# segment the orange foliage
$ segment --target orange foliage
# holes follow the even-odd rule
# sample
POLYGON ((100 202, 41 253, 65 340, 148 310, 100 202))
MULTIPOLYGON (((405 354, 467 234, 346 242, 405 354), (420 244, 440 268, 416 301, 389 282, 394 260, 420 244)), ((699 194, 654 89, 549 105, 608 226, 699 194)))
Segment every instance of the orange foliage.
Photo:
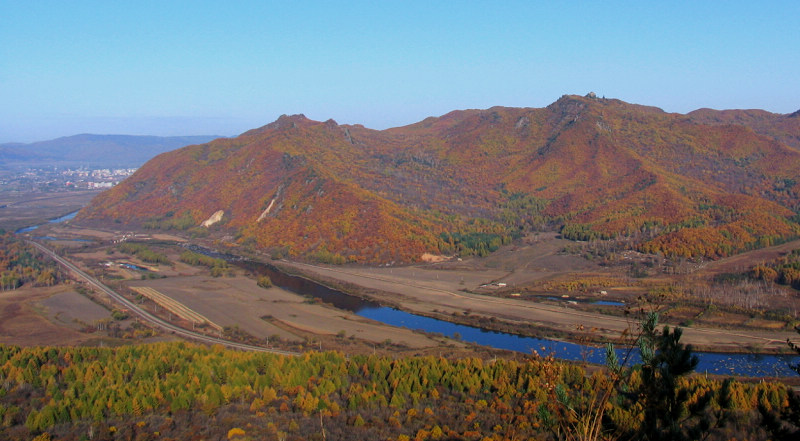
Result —
MULTIPOLYGON (((308 120, 303 115, 288 116, 237 137, 184 148, 158 156, 121 184, 97 197, 77 218, 82 221, 103 221, 194 228, 218 210, 225 212, 222 224, 213 228, 234 233, 241 244, 287 249, 292 256, 325 256, 337 261, 382 263, 417 260, 424 252, 438 253, 447 248, 439 233, 464 231, 471 218, 498 221, 508 194, 522 194, 548 202, 540 214, 552 225, 579 225, 600 237, 629 236, 645 251, 677 256, 719 257, 797 236, 798 225, 789 220, 800 203, 794 184, 800 180, 800 151, 757 133, 795 133, 782 115, 760 114, 745 118, 754 128, 722 123, 730 120, 711 111, 688 115, 667 114, 655 108, 596 98, 565 96, 546 108, 497 108, 453 112, 404 127, 381 131, 308 120)), ((495 232, 507 236, 511 230, 495 232)))

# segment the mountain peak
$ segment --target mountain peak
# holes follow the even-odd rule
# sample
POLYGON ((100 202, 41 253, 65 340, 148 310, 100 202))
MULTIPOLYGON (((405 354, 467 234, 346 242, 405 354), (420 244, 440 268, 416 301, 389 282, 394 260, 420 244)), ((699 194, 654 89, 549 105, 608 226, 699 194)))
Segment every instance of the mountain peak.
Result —
MULTIPOLYGON (((714 258, 800 235, 800 226, 791 220, 792 208, 800 205, 800 195, 787 189, 788 182, 800 182, 800 151, 743 127, 753 123, 766 124, 772 116, 738 119, 720 124, 718 112, 710 111, 688 116, 666 113, 659 109, 591 95, 565 95, 545 109, 498 107, 456 111, 407 126, 378 131, 358 129, 354 126, 310 120, 303 115, 283 115, 273 122, 234 140, 193 146, 157 157, 83 210, 77 220, 121 221, 176 229, 176 219, 188 219, 180 225, 196 226, 220 209, 226 213, 226 223, 218 228, 220 237, 237 237, 239 242, 311 259, 378 263, 414 261, 424 253, 451 255, 470 252, 455 238, 488 240, 477 245, 486 253, 515 234, 557 228, 566 238, 579 239, 623 237, 638 250, 677 256, 714 258), (714 122, 698 120, 706 112, 714 122)), ((787 123, 781 131, 800 137, 800 127, 787 123)))
POLYGON ((309 119, 303 114, 296 114, 290 115, 282 114, 278 119, 271 123, 266 126, 266 128, 273 129, 283 129, 294 128, 298 126, 303 126, 307 125, 313 121, 309 119))

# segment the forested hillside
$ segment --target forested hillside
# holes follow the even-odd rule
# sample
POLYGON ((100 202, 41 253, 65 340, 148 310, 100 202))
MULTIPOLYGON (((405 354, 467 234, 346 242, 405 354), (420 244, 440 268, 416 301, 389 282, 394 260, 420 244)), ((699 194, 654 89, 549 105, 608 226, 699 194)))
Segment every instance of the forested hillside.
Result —
POLYGON ((119 186, 99 196, 77 218, 84 223, 110 222, 184 231, 194 235, 227 234, 242 246, 272 249, 282 255, 301 256, 324 261, 385 263, 418 260, 423 253, 454 255, 485 254, 529 231, 557 230, 570 240, 623 239, 632 248, 669 256, 717 258, 785 241, 798 235, 800 151, 791 143, 800 133, 793 116, 753 118, 732 118, 709 111, 685 115, 665 113, 659 109, 592 96, 565 96, 546 108, 500 108, 458 111, 403 127, 377 131, 354 125, 312 121, 301 115, 283 116, 275 122, 232 139, 222 139, 160 155, 119 186), (199 225, 221 211, 222 220, 207 228, 199 225))
MULTIPOLYGON (((0 437, 6 439, 147 439, 365 440, 455 439, 472 440, 587 439, 579 434, 595 416, 602 417, 605 435, 627 438, 640 437, 642 428, 648 425, 646 411, 656 405, 626 391, 645 391, 648 370, 635 371, 622 385, 606 372, 588 373, 580 367, 539 357, 523 361, 467 359, 452 360, 431 357, 394 359, 377 356, 348 356, 338 353, 308 353, 296 358, 260 353, 246 353, 179 343, 108 348, 86 347, 58 348, 34 348, 0 347, 0 437)), ((707 434, 713 439, 766 439, 782 420, 781 412, 800 412, 800 403, 784 384, 763 382, 757 384, 727 383, 702 377, 675 377, 673 403, 686 411, 679 432, 707 434)), ((650 426, 647 430, 671 433, 669 427, 650 426)))
POLYGON ((758 109, 744 110, 724 110, 720 111, 709 109, 700 109, 687 114, 691 119, 702 124, 741 125, 751 128, 757 133, 771 137, 791 147, 800 150, 800 110, 786 115, 773 113, 758 109))
POLYGON ((27 284, 35 286, 52 286, 61 279, 61 275, 57 267, 51 260, 42 258, 42 254, 32 246, 19 239, 13 233, 6 233, 0 230, 0 291, 12 290, 27 284))

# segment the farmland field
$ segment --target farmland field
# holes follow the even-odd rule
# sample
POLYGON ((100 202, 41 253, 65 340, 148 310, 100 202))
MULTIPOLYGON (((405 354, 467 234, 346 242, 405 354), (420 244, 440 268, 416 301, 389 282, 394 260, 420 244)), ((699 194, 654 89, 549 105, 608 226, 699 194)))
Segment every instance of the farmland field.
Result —
POLYGON ((75 319, 90 325, 99 320, 110 318, 110 312, 77 293, 62 286, 46 288, 23 288, 13 291, 0 292, 0 343, 26 346, 43 345, 67 345, 82 344, 98 337, 81 331, 81 325, 75 319))

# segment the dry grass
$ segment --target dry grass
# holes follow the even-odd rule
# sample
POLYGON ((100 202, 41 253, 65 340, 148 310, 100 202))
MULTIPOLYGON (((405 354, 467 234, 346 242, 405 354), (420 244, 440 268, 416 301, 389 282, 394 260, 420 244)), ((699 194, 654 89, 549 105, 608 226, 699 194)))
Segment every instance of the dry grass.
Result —
POLYGON ((199 275, 134 282, 136 286, 151 287, 183 304, 222 326, 236 327, 260 340, 276 336, 284 340, 297 341, 307 340, 307 334, 332 336, 341 335, 377 343, 389 340, 410 348, 436 347, 440 345, 440 341, 403 329, 389 327, 331 307, 313 302, 303 297, 276 287, 265 289, 257 286, 256 281, 242 276, 213 278, 208 276, 199 275))
MULTIPOLYGON (((0 343, 25 346, 46 345, 76 345, 84 343, 96 337, 76 330, 69 317, 91 320, 102 315, 97 308, 104 309, 91 303, 88 299, 77 294, 72 295, 62 286, 45 288, 21 288, 15 291, 0 293, 0 343), (63 323, 61 318, 66 319, 69 323, 63 323), (58 298, 50 301, 53 296, 58 298)), ((106 310, 105 318, 109 316, 106 310)))

